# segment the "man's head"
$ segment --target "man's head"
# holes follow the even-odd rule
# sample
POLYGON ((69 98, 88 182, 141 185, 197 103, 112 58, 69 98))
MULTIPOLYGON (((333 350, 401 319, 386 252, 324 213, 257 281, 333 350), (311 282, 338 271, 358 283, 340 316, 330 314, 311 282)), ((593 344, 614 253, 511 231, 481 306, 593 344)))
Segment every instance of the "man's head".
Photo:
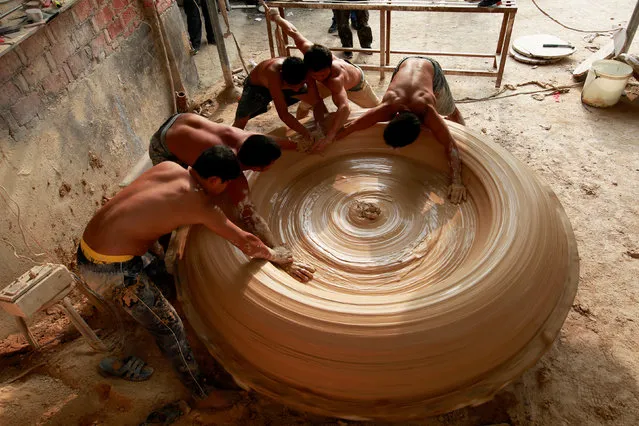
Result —
POLYGON ((283 81, 293 89, 298 91, 303 86, 308 72, 308 68, 302 59, 297 57, 287 57, 283 62, 281 71, 283 81))
POLYGON ((281 155, 281 149, 274 139, 264 135, 250 135, 243 143, 238 152, 238 159, 242 166, 248 169, 256 171, 264 171, 268 169, 274 161, 276 161, 281 155))
POLYGON ((330 50, 322 45, 314 44, 309 49, 304 55, 304 62, 309 69, 311 77, 318 81, 322 81, 329 77, 331 70, 333 56, 330 50))
POLYGON ((200 183, 209 194, 217 195, 223 192, 230 181, 240 176, 241 172, 240 165, 237 158, 232 150, 228 146, 218 145, 207 149, 197 158, 192 168, 201 179, 200 183))
POLYGON ((397 148, 408 145, 415 141, 419 135, 421 130, 421 121, 415 113, 408 111, 401 111, 389 122, 384 131, 383 136, 386 143, 392 147, 397 148))

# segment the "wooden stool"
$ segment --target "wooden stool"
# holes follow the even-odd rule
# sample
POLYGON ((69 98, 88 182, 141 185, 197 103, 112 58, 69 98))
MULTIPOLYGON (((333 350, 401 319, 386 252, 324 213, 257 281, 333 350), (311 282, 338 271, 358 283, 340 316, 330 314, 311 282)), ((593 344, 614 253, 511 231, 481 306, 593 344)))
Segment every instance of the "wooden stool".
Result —
POLYGON ((73 288, 75 281, 72 275, 64 265, 46 264, 34 267, 1 291, 0 292, 0 305, 5 311, 14 316, 19 328, 31 346, 37 349, 41 347, 29 330, 25 320, 37 312, 48 308, 59 302, 71 321, 78 330, 88 341, 93 348, 99 351, 105 351, 109 350, 75 310, 67 296, 73 288))

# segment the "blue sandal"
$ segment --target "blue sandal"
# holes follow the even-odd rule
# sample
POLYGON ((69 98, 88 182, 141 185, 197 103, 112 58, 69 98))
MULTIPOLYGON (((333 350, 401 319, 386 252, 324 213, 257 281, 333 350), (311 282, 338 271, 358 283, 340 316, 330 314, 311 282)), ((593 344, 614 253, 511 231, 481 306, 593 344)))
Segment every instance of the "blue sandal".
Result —
POLYGON ((99 365, 99 371, 104 376, 112 376, 131 381, 144 381, 149 379, 154 372, 153 368, 149 366, 141 359, 135 356, 130 356, 123 359, 119 359, 115 357, 107 357, 102 360, 99 365))

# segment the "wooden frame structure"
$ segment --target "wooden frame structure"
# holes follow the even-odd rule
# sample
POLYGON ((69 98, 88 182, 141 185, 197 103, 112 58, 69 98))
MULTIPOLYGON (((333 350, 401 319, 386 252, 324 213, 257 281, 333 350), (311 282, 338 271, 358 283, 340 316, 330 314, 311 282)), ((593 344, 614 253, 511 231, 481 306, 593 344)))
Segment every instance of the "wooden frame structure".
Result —
MULTIPOLYGON (((492 77, 496 77, 496 87, 500 87, 505 66, 512 30, 517 9, 516 0, 502 0, 502 5, 495 7, 478 7, 477 4, 459 0, 389 0, 385 1, 375 0, 367 1, 277 0, 268 2, 269 7, 277 8, 282 16, 286 16, 283 8, 326 9, 353 10, 375 10, 380 12, 380 47, 377 51, 380 55, 380 65, 357 64, 364 70, 380 70, 380 79, 384 79, 386 71, 392 71, 395 67, 390 65, 390 55, 393 54, 493 58, 493 71, 470 69, 443 69, 447 74, 492 77), (503 14, 497 47, 495 53, 451 52, 400 50, 391 50, 390 42, 391 38, 391 17, 393 11, 438 12, 503 14)), ((288 37, 283 35, 284 44, 277 43, 277 52, 279 56, 288 56, 295 46, 288 43, 288 37)), ((276 57, 271 21, 267 18, 267 27, 270 51, 272 57, 276 57)), ((335 47, 330 50, 335 51, 365 52, 371 49, 335 47)))

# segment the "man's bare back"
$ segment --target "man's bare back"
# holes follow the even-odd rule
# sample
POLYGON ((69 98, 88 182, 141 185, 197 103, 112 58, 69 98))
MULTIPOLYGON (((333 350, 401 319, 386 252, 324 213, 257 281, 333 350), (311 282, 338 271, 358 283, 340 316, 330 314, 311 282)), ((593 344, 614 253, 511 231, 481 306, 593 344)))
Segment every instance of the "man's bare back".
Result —
POLYGON ((242 130, 231 126, 215 123, 203 117, 196 114, 182 114, 176 120, 166 133, 166 144, 170 151, 182 161, 187 164, 192 165, 199 156, 204 150, 216 145, 225 145, 232 149, 236 154, 244 141, 250 136, 257 133, 242 130), (189 143, 183 143, 186 139, 189 143))
POLYGON ((402 63, 390 84, 381 101, 385 103, 404 105, 409 110, 422 118, 428 106, 435 106, 436 102, 436 98, 433 92, 433 85, 434 67, 430 61, 417 58, 409 58, 402 63))
POLYGON ((163 162, 144 173, 130 185, 121 191, 96 213, 87 226, 82 238, 90 248, 103 255, 143 255, 158 238, 183 225, 203 224, 244 251, 247 255, 268 259, 272 258, 272 252, 255 236, 241 230, 230 222, 215 204, 214 199, 204 191, 192 174, 191 169, 186 170, 176 163, 163 162))
POLYGON ((259 63, 251 72, 249 76, 251 84, 263 86, 268 88, 275 79, 279 80, 281 79, 280 74, 283 63, 285 59, 284 57, 278 57, 276 58, 268 59, 259 63))

